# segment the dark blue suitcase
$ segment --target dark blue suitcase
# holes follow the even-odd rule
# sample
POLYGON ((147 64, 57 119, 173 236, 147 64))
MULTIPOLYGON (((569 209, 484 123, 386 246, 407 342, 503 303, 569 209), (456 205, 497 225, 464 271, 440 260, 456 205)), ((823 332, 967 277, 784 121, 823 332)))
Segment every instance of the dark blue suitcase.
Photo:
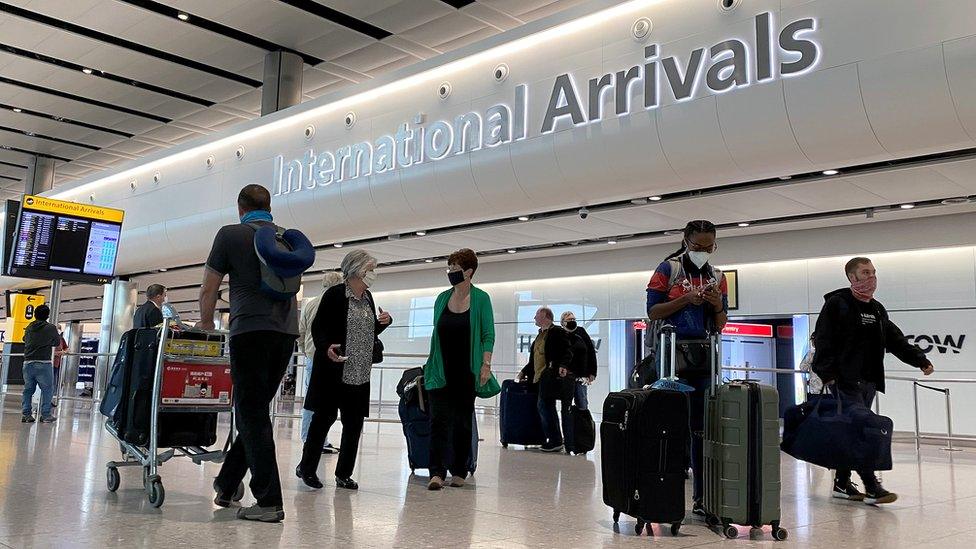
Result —
POLYGON ((509 444, 528 446, 542 445, 546 440, 538 410, 538 386, 528 383, 519 383, 514 380, 505 380, 502 385, 499 414, 500 430, 500 441, 503 447, 507 448, 509 444))
MULTIPOLYGON (((418 469, 428 469, 430 462, 431 418, 427 412, 420 409, 416 401, 408 402, 401 398, 398 408, 400 418, 407 445, 409 467, 412 474, 418 469)), ((477 467, 478 443, 479 439, 476 416, 472 416, 472 448, 468 461, 468 472, 473 474, 477 467)), ((448 456, 447 463, 451 462, 450 456, 448 456)))

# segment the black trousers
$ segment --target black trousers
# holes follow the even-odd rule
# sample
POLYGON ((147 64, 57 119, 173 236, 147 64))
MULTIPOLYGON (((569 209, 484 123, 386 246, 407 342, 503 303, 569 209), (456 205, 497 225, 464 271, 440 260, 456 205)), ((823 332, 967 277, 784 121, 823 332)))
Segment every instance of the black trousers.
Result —
POLYGON ((339 394, 344 396, 331 401, 314 411, 306 440, 303 447, 302 458, 299 467, 302 472, 316 474, 321 457, 323 446, 329 431, 341 414, 342 431, 339 454, 335 471, 336 478, 346 479, 351 477, 355 466, 364 420, 362 398, 369 399, 369 384, 354 386, 342 384, 339 394))
MULTIPOLYGON (((862 382, 855 387, 839 387, 835 384, 830 386, 830 391, 838 398, 845 402, 861 404, 870 409, 876 396, 876 387, 874 383, 862 382)), ((873 488, 877 481, 874 471, 858 471, 858 474, 864 483, 866 488, 873 488)), ((836 479, 839 481, 849 481, 851 477, 851 470, 836 470, 836 479)))
POLYGON ((251 473, 250 488, 260 507, 282 506, 282 495, 270 414, 270 403, 277 391, 294 349, 296 336, 272 331, 258 331, 232 336, 229 342, 232 381, 234 388, 234 403, 238 436, 227 455, 216 480, 217 487, 224 493, 232 493, 243 479, 248 469, 251 473))
POLYGON ((431 416, 430 475, 445 478, 448 471, 455 476, 466 478, 468 472, 468 462, 471 456, 473 432, 472 427, 475 395, 458 395, 444 392, 450 389, 429 391, 429 400, 431 416))

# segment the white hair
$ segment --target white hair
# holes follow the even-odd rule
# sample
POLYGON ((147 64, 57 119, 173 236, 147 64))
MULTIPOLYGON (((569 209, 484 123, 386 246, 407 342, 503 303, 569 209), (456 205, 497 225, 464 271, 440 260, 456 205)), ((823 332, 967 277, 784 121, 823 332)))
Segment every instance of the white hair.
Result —
POLYGON ((322 280, 322 284, 323 290, 327 290, 332 287, 343 283, 343 276, 340 272, 330 271, 324 274, 322 280))
POLYGON ((341 272, 346 282, 353 278, 361 278, 365 273, 370 264, 376 265, 376 259, 363 249, 354 249, 345 256, 341 263, 341 272))

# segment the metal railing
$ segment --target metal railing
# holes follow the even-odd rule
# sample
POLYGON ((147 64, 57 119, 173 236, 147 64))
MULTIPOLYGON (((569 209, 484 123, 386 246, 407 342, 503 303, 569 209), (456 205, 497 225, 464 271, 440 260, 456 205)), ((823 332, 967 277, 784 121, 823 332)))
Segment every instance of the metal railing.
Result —
POLYGON ((954 435, 952 428, 952 421, 950 391, 949 387, 937 387, 930 385, 939 383, 956 384, 976 384, 976 379, 947 379, 921 380, 917 378, 898 376, 887 376, 886 379, 891 380, 912 382, 914 417, 914 439, 918 450, 922 440, 945 440, 947 445, 941 449, 950 452, 962 451, 962 449, 953 447, 953 441, 976 443, 976 436, 954 435), (918 392, 920 388, 943 394, 945 406, 947 431, 945 435, 937 434, 925 434, 921 432, 919 411, 918 392))

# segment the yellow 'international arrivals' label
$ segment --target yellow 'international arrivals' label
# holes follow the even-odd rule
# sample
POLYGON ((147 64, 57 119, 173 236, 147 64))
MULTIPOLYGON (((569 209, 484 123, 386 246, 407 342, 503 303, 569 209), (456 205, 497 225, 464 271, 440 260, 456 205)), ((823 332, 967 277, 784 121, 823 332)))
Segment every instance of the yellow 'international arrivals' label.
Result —
POLYGON ((79 216, 83 218, 116 223, 122 223, 124 215, 123 210, 99 206, 59 200, 33 195, 26 195, 21 206, 28 210, 79 216))

